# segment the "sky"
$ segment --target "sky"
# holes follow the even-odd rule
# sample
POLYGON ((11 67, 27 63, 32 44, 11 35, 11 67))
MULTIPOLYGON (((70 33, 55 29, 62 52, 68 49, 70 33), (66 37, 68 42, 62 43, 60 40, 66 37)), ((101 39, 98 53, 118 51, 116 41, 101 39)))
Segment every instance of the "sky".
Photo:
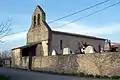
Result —
POLYGON ((9 19, 11 19, 11 30, 10 34, 12 35, 9 35, 1 39, 4 43, 0 43, 0 51, 6 50, 21 46, 26 44, 26 35, 27 31, 30 27, 31 23, 31 17, 37 5, 40 5, 43 9, 45 11, 47 20, 46 21, 50 27, 54 30, 67 32, 80 34, 89 35, 95 36, 103 38, 108 39, 114 42, 120 42, 120 36, 119 38, 120 30, 120 4, 117 5, 105 10, 93 15, 78 21, 65 26, 60 26, 87 15, 104 8, 105 7, 113 4, 119 1, 120 0, 110 0, 107 2, 103 4, 86 11, 82 12, 64 19, 62 20, 57 21, 53 23, 48 23, 51 21, 59 18, 69 14, 85 8, 100 2, 104 1, 106 0, 49 0, 51 1, 45 0, 5 0, 1 0, 0 5, 0 22, 4 22, 8 20, 9 19), (17 34, 12 34, 12 33, 16 33, 17 34), (18 32, 20 33, 17 33, 18 32))

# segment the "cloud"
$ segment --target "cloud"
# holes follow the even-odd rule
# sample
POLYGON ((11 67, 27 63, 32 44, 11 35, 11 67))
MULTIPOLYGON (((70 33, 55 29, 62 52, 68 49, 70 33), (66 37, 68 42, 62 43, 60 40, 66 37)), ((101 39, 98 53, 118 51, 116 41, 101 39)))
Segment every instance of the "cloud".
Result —
POLYGON ((27 30, 26 32, 22 32, 15 34, 7 36, 1 39, 1 41, 8 42, 14 41, 22 39, 25 39, 27 34, 27 30))
MULTIPOLYGON (((97 36, 112 35, 116 33, 120 32, 120 28, 119 30, 120 24, 114 24, 102 26, 96 26, 92 25, 94 26, 82 25, 84 24, 71 23, 71 24, 58 28, 54 28, 54 27, 51 29, 58 31, 68 32, 80 34, 88 35, 97 36)), ((58 25, 61 24, 65 24, 69 22, 59 22, 58 25)), ((55 26, 54 23, 53 26, 55 26)))

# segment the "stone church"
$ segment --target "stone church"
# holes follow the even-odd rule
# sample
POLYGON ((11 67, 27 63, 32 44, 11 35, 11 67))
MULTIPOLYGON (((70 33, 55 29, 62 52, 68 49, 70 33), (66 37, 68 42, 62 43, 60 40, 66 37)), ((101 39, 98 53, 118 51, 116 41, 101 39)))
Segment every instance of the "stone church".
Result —
POLYGON ((29 30, 27 34, 27 41, 25 46, 20 47, 12 49, 13 54, 13 58, 15 58, 19 57, 32 55, 33 56, 50 56, 52 55, 52 51, 54 50, 58 53, 56 54, 61 54, 63 53, 63 49, 66 48, 70 48, 73 52, 77 51, 78 47, 79 47, 78 44, 81 43, 86 43, 92 46, 93 46, 96 51, 97 52, 101 51, 98 49, 103 48, 104 48, 105 39, 92 36, 78 34, 63 32, 57 31, 53 31, 46 22, 46 15, 43 9, 38 5, 33 13, 32 18, 32 22, 29 30))

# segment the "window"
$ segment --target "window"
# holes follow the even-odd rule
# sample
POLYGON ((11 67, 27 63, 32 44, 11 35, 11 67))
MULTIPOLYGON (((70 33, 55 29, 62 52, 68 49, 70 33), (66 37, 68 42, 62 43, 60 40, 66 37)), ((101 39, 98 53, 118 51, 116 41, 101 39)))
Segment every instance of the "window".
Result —
POLYGON ((37 23, 39 26, 40 24, 40 14, 38 14, 37 23))
POLYGON ((34 16, 34 27, 36 24, 36 16, 34 16))
POLYGON ((60 40, 60 49, 61 51, 63 47, 62 46, 62 40, 60 40))

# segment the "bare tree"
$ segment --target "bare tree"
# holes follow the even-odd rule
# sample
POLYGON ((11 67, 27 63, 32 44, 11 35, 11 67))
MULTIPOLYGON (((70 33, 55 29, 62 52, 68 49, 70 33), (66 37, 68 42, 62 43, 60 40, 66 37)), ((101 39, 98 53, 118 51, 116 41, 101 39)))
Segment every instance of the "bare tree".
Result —
POLYGON ((0 52, 0 58, 3 59, 10 59, 12 55, 12 52, 8 50, 7 50, 0 52))
POLYGON ((1 22, 0 24, 0 42, 2 43, 5 42, 1 40, 3 38, 8 35, 8 34, 11 30, 10 25, 11 27, 11 20, 10 19, 5 22, 1 22))
POLYGON ((2 52, 0 52, 0 67, 11 67, 11 58, 12 54, 11 51, 6 50, 2 52))
MULTIPOLYGON (((0 43, 4 43, 4 41, 2 41, 3 38, 8 35, 11 30, 10 25, 11 27, 11 20, 10 19, 4 22, 1 22, 0 25, 0 43)), ((2 51, 4 52, 0 52, 0 67, 2 64, 2 66, 6 64, 5 61, 6 60, 8 59, 11 66, 11 52, 9 51, 2 51)))

